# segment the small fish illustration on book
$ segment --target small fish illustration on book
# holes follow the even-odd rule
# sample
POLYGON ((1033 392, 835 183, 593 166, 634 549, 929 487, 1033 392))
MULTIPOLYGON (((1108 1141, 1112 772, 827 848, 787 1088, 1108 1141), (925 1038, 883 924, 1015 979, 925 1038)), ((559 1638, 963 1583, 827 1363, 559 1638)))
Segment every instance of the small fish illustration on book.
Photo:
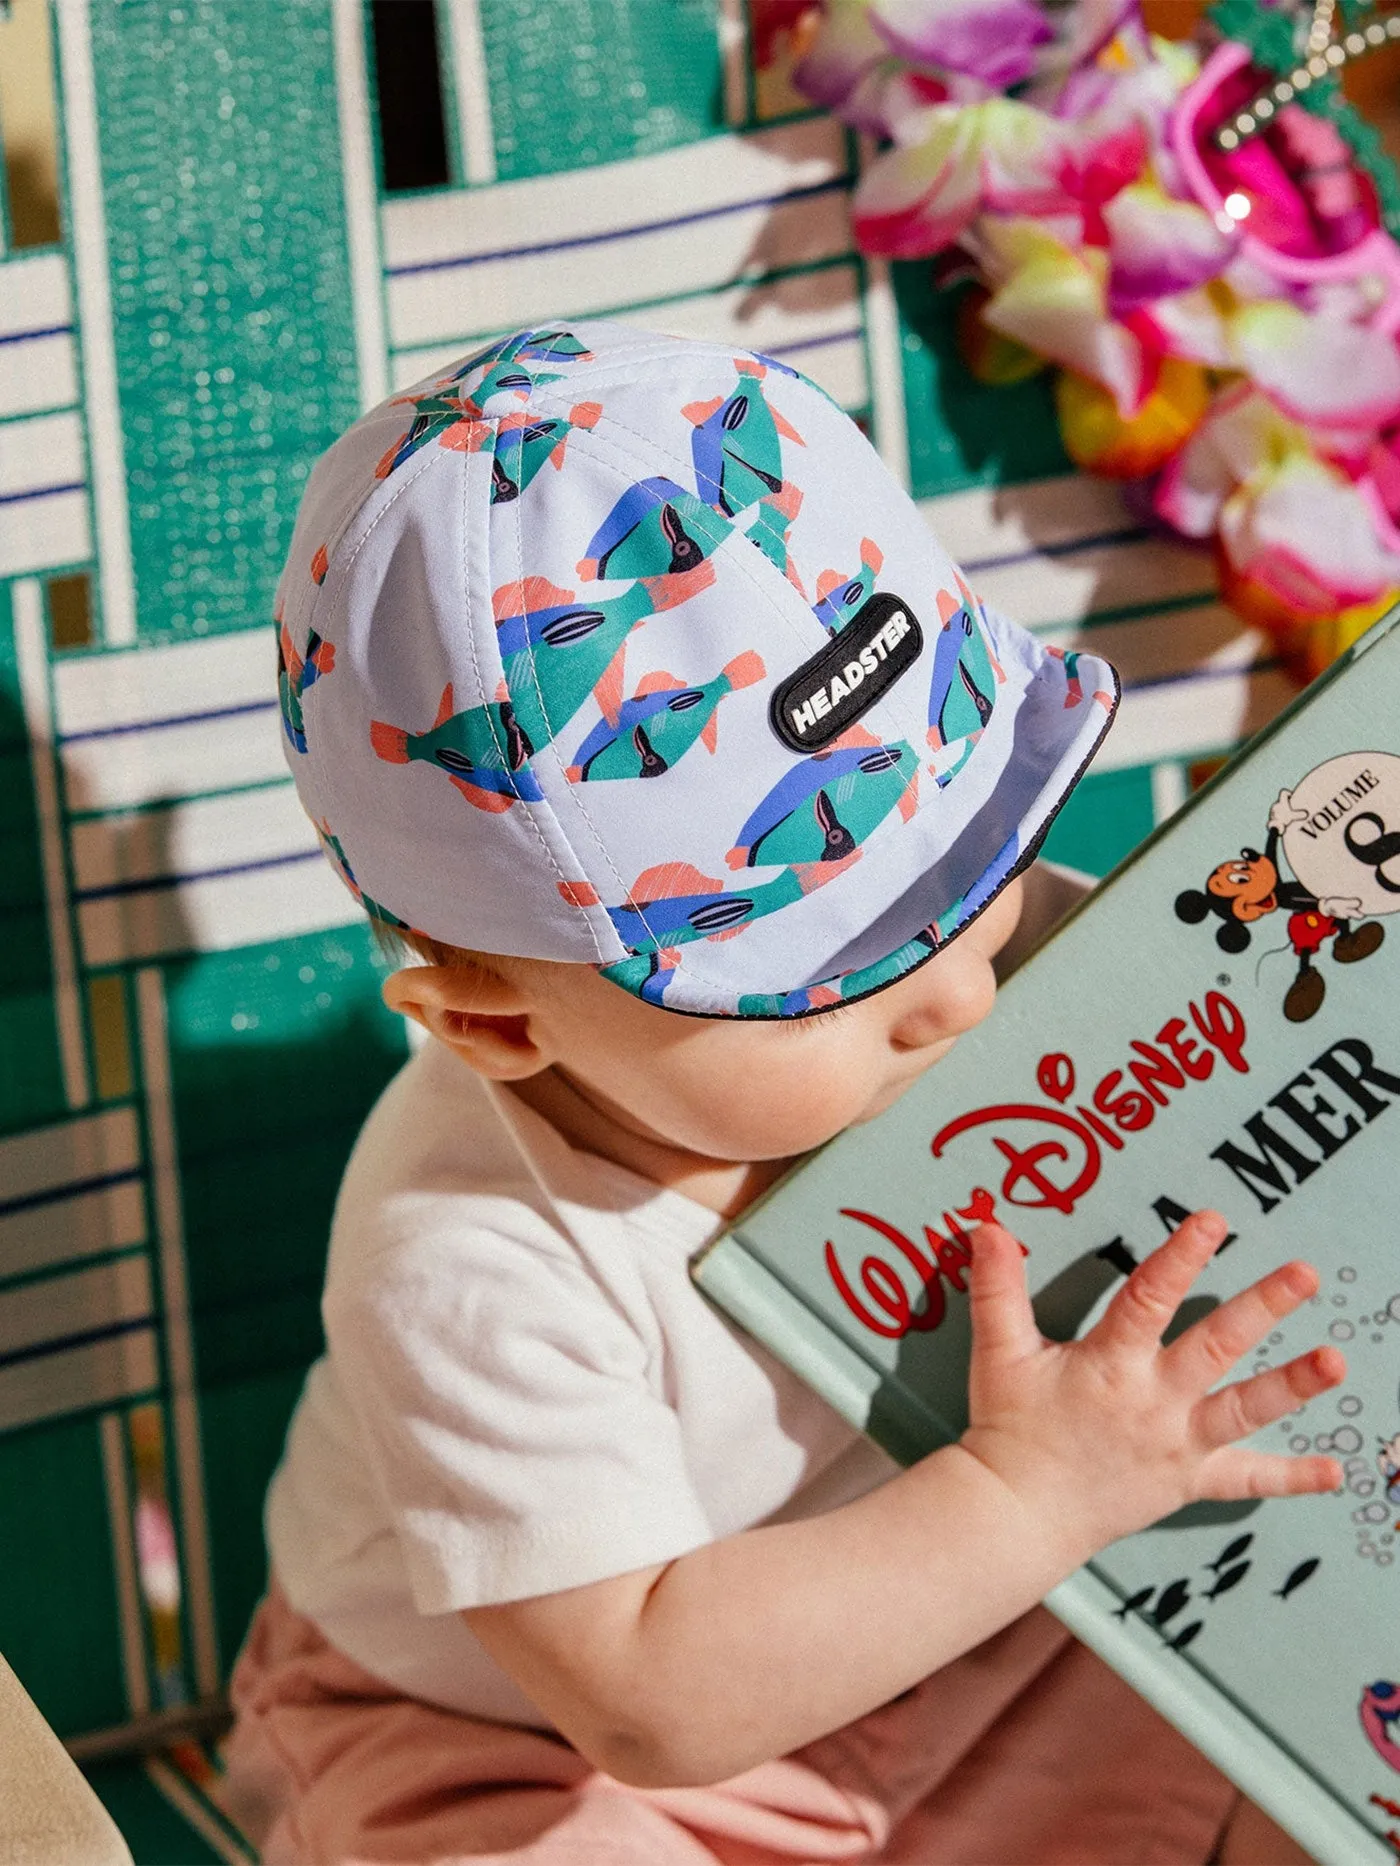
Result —
POLYGON ((1149 1585, 1137 1590, 1116 1610, 1113 1617, 1123 1620, 1127 1618, 1129 1614, 1142 1608, 1151 1597, 1154 1591, 1153 1586, 1149 1585))
POLYGON ((1320 1558, 1315 1557, 1306 1560, 1296 1566, 1287 1577, 1281 1589, 1274 1591, 1276 1598, 1286 1599, 1299 1587, 1308 1580, 1320 1565, 1320 1558))
POLYGON ((1153 1622, 1160 1627, 1177 1615, 1192 1597, 1188 1579, 1182 1578, 1173 1582, 1166 1587, 1151 1615, 1153 1622))
POLYGON ((1205 1590, 1204 1598, 1212 1601, 1222 1594, 1232 1589, 1242 1580, 1252 1564, 1246 1560, 1224 1570, 1209 1589, 1205 1590))
POLYGON ((1231 1541, 1214 1562, 1204 1564, 1211 1572, 1218 1572, 1223 1567, 1242 1556, 1253 1543, 1254 1537, 1252 1532, 1247 1532, 1231 1541))

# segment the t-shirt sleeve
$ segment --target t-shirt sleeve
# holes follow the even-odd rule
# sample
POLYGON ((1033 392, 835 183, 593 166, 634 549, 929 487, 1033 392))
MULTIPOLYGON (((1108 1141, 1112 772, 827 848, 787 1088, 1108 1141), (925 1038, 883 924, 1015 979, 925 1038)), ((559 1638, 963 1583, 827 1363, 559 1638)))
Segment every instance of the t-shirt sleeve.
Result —
POLYGON ((554 1592, 675 1558, 714 1539, 690 1480, 677 1415, 653 1387, 647 1345, 606 1290, 542 1219, 520 1210, 520 1236, 455 1209, 473 1200, 419 1198, 401 1240, 364 1261, 352 1288, 328 1288, 325 1310, 329 1350, 402 1551, 416 1608, 430 1614, 554 1592))

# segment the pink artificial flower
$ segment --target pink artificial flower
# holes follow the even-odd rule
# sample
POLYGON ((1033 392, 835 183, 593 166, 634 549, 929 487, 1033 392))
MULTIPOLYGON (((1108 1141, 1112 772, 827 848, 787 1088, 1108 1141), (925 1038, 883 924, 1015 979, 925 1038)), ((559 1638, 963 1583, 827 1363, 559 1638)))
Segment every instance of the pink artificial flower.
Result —
POLYGON ((1079 0, 1062 14, 1057 42, 1052 49, 1042 54, 1039 64, 1042 74, 1052 71, 1071 72, 1093 61, 1122 34, 1140 28, 1139 0, 1079 0))
POLYGON ((1170 199, 1154 181, 1144 180, 1124 187, 1101 209, 1112 257, 1108 305, 1117 316, 1198 286, 1220 274, 1237 250, 1238 236, 1233 230, 1223 233, 1209 214, 1194 203, 1170 199))
POLYGON ((1159 514, 1187 536, 1205 538, 1218 531, 1227 573, 1236 585, 1244 584, 1252 601, 1303 617, 1327 615, 1374 599, 1400 583, 1400 552, 1378 532, 1366 494, 1341 471, 1316 455, 1306 430, 1283 416, 1267 397, 1243 382, 1222 395, 1162 475, 1154 501, 1159 514))
POLYGON ((967 238, 994 293, 981 315, 987 324, 1055 362, 1093 380, 1112 393, 1124 420, 1136 414, 1156 381, 1158 358, 1166 353, 1192 357, 1189 347, 1175 345, 1159 323, 1157 291, 1183 294, 1223 268, 1232 246, 1199 207, 1169 199, 1150 179, 1128 185, 1096 209, 1105 244, 1079 244, 1059 226, 985 215, 967 238))
POLYGON ((965 73, 1000 91, 1029 77, 1036 66, 1038 49, 1054 38, 1053 28, 1036 0, 870 0, 868 16, 871 25, 892 51, 916 65, 965 73))
POLYGON ((1375 489, 1377 501, 1393 524, 1400 524, 1400 424, 1376 438, 1370 450, 1367 463, 1369 477, 1375 489))
POLYGON ((1186 537, 1209 538, 1217 528, 1222 507, 1232 492, 1258 474, 1275 471, 1291 454, 1310 455, 1311 447, 1306 431, 1281 415, 1271 402, 1242 381, 1220 396, 1163 474, 1154 499, 1157 512, 1186 537))
POLYGON ((1074 199, 1065 186, 1065 175, 1073 173, 1073 131, 1028 106, 996 96, 980 103, 935 105, 904 123, 902 133, 911 140, 877 158, 862 178, 852 202, 856 237, 863 250, 898 258, 931 255, 956 241, 983 212, 1042 217, 1074 211, 1074 199))
POLYGON ((1372 601, 1400 585, 1400 553, 1389 550, 1379 540, 1369 507, 1357 487, 1318 458, 1294 454, 1271 473, 1241 487, 1225 503, 1220 512, 1220 544, 1230 568, 1260 592, 1304 617, 1329 615, 1372 601))
POLYGON ((1066 75, 1056 76, 1053 90, 1044 81, 1032 87, 1029 100, 1101 136, 1130 127, 1146 132, 1155 153, 1165 144, 1168 115, 1180 94, 1198 74, 1199 62, 1191 47, 1147 34, 1136 17, 1131 19, 1088 60, 1075 64, 1066 75))
POLYGON ((1350 320, 1327 307, 1310 313, 1287 297, 1242 302, 1233 286, 1240 269, 1232 265, 1222 276, 1222 283, 1160 299, 1143 311, 1167 352, 1217 368, 1241 370, 1287 416, 1307 426, 1326 452, 1350 459, 1363 458, 1373 435, 1400 416, 1400 349, 1394 336, 1350 320))
POLYGON ((1308 425, 1378 429, 1400 416, 1400 351, 1395 336, 1324 314, 1310 316, 1291 302, 1278 300, 1242 305, 1229 321, 1231 359, 1287 414, 1308 425))
POLYGON ((1004 220, 988 215, 976 228, 975 247, 985 276, 993 286, 993 295, 980 314, 986 324, 1067 368, 1104 386, 1113 396, 1125 420, 1136 413, 1155 379, 1155 362, 1138 333, 1109 315, 1108 296, 1110 258, 1102 248, 1074 248, 1034 220, 1004 220))
POLYGON ((872 28, 867 0, 827 0, 815 40, 793 69, 793 83, 812 101, 838 115, 854 126, 880 135, 887 131, 879 100, 885 85, 903 69, 901 62, 891 55, 889 44, 872 28))
POLYGON ((139 1576, 143 1593, 152 1606, 169 1612, 178 1608, 180 1601, 180 1586, 178 1553, 172 1521, 164 1500, 143 1496, 137 1501, 134 1524, 139 1576))
POLYGON ((1066 174, 1066 186, 1073 192, 1082 218, 1082 243, 1107 247, 1110 237, 1104 214, 1106 206, 1122 189, 1142 176, 1149 156, 1148 141, 1139 125, 1132 124, 1081 140, 1072 174, 1066 174))

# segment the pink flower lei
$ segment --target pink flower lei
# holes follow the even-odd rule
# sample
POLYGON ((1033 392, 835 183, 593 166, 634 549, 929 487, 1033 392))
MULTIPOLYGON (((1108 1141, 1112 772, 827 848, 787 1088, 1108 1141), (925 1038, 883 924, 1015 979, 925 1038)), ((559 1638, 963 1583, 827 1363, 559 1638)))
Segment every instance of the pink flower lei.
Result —
POLYGON ((1249 621, 1268 625, 1312 672, 1400 596, 1400 182, 1375 137, 1339 97, 1337 69, 1400 34, 1400 13, 1351 0, 1303 0, 1300 6, 1221 0, 1195 43, 1170 43, 1148 32, 1136 0, 754 0, 756 38, 788 30, 799 53, 792 76, 799 90, 877 140, 852 203, 856 238, 865 252, 901 259, 956 255, 978 283, 960 324, 963 358, 982 381, 1012 381, 1052 364, 1061 429, 1070 456, 1085 470, 1142 482, 1139 497, 1181 535, 1214 541, 1224 596, 1249 621))

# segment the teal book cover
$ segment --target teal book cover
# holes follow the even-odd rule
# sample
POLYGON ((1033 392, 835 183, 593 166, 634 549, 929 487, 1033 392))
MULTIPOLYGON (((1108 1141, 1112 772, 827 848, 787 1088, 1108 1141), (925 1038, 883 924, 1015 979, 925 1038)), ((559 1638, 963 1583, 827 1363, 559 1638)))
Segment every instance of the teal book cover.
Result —
POLYGON ((1176 1317, 1173 1333, 1284 1260, 1303 1256, 1320 1272, 1320 1290, 1227 1376, 1265 1370, 1320 1342, 1340 1345, 1349 1363, 1344 1383, 1254 1436, 1261 1450, 1332 1453, 1346 1471, 1340 1493, 1196 1506, 1110 1546, 1052 1593, 1047 1604, 1325 1866, 1372 1866, 1400 1855, 1400 1054, 1400 611, 1383 621, 1110 878, 1006 982, 992 1015, 875 1122, 846 1131, 780 1184, 695 1261, 699 1288, 903 1464, 958 1436, 966 1423, 968 1231, 994 1216, 1021 1238, 1036 1315, 1046 1336, 1067 1340, 1092 1326, 1123 1279, 1192 1208, 1219 1208, 1233 1229, 1176 1317))

